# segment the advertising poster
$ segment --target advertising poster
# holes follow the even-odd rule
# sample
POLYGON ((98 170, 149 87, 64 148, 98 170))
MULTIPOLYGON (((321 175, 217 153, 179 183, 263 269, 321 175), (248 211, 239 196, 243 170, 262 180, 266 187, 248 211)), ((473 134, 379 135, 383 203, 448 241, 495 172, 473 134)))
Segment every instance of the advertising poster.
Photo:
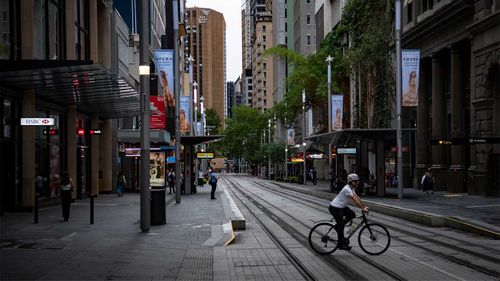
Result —
POLYGON ((402 50, 402 106, 410 107, 414 107, 418 105, 418 90, 419 74, 420 50, 402 50))
POLYGON ((165 129, 166 127, 165 104, 165 98, 161 96, 150 96, 150 128, 153 129, 165 129))
POLYGON ((290 145, 295 145, 295 132, 293 128, 288 128, 287 133, 287 144, 290 145))
POLYGON ((175 131, 175 111, 174 88, 174 59, 173 50, 167 49, 158 49, 154 51, 155 60, 158 85, 158 96, 162 97, 164 98, 166 118, 166 127, 163 128, 169 131, 175 131))
POLYGON ((185 134, 190 132, 191 120, 191 116, 190 112, 191 106, 191 100, 189 96, 181 96, 180 99, 180 108, 179 112, 180 128, 181 133, 185 134))
POLYGON ((332 123, 331 121, 332 126, 332 130, 337 130, 342 129, 343 123, 343 95, 333 95, 331 96, 332 100, 331 104, 332 106, 332 123))
POLYGON ((155 151, 157 152, 151 152, 150 155, 150 185, 153 187, 164 187, 165 185, 165 152, 159 151, 155 151))

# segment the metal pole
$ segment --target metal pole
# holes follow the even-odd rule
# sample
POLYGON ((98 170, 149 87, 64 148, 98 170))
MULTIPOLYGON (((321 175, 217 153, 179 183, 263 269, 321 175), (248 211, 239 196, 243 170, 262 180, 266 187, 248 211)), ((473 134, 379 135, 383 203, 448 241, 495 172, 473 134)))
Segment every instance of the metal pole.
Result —
MULTIPOLYGON (((329 54, 326 60, 328 63, 328 67, 327 71, 328 81, 328 128, 327 132, 330 132, 332 129, 332 121, 331 94, 331 61, 334 59, 329 54)), ((329 164, 329 168, 331 168, 332 164, 332 162, 331 143, 329 143, 328 150, 329 155, 328 158, 329 164)))
POLYGON ((199 131, 198 133, 197 127, 198 129, 197 122, 198 124, 197 115, 197 86, 198 86, 196 81, 194 81, 193 84, 193 91, 194 109, 194 117, 195 131, 195 135, 198 135, 199 131))
POLYGON ((90 224, 94 224, 94 198, 97 196, 93 194, 91 194, 90 199, 90 224))
POLYGON ((284 124, 285 124, 284 128, 285 138, 284 136, 285 150, 285 159, 284 163, 285 173, 285 178, 288 178, 288 165, 287 161, 288 157, 288 132, 286 124, 286 118, 283 120, 285 120, 284 124))
POLYGON ((403 172, 402 149, 402 143, 401 120, 401 96, 402 92, 401 61, 401 44, 400 40, 401 18, 401 4, 400 0, 396 0, 395 5, 395 28, 396 50, 396 89, 396 105, 397 131, 397 165, 398 187, 398 198, 401 199, 403 198, 403 172))
MULTIPOLYGON (((194 120, 193 115, 195 111, 194 106, 195 104, 193 94, 193 69, 192 64, 194 60, 191 55, 190 55, 188 59, 189 63, 189 93, 191 97, 192 100, 191 105, 193 107, 190 113, 191 117, 192 117, 191 120, 192 121, 194 120)), ((193 136, 193 128, 195 124, 196 123, 192 122, 191 126, 190 127, 190 135, 193 136)))
POLYGON ((176 177, 175 184, 175 197, 176 203, 181 203, 181 184, 180 180, 181 176, 180 162, 181 154, 181 147, 180 124, 179 110, 180 104, 180 94, 179 59, 179 9, 178 0, 173 0, 172 4, 174 32, 174 76, 173 74, 174 82, 175 110, 175 160, 175 173, 176 177))
MULTIPOLYGON (((270 147, 271 139, 271 121, 269 118, 268 123, 268 133, 269 131, 268 140, 268 147, 270 147)), ((268 158, 268 179, 271 180, 271 169, 270 171, 271 165, 271 161, 270 156, 271 156, 269 153, 268 158)))
POLYGON ((305 108, 305 100, 306 102, 305 94, 305 90, 303 90, 302 93, 302 115, 303 119, 302 134, 303 157, 303 183, 305 186, 306 182, 306 142, 305 138, 306 130, 305 108))
POLYGON ((34 219, 34 224, 36 224, 38 223, 39 213, 39 197, 40 195, 37 191, 35 194, 35 198, 33 211, 34 219))
POLYGON ((141 151, 140 155, 141 159, 140 176, 140 187, 141 191, 140 196, 140 225, 142 232, 149 232, 150 226, 150 172, 149 174, 150 166, 149 158, 150 150, 150 109, 149 102, 150 98, 149 71, 149 20, 148 11, 149 5, 148 0, 141 0, 141 7, 139 17, 142 20, 140 38, 140 85, 141 97, 140 101, 141 111, 141 151))

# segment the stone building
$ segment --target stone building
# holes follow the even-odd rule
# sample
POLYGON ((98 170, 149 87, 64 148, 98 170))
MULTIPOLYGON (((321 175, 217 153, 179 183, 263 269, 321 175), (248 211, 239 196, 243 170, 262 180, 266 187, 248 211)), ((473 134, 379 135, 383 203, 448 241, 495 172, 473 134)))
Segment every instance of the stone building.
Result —
POLYGON ((431 167, 436 180, 436 188, 452 192, 467 192, 471 194, 496 196, 500 195, 500 144, 498 140, 500 132, 500 1, 496 0, 478 0, 472 1, 462 0, 450 1, 417 0, 404 2, 403 12, 402 49, 419 49, 421 53, 418 104, 417 108, 403 108, 403 127, 416 119, 417 129, 416 139, 417 151, 416 160, 417 180, 423 175, 424 170, 431 167), (452 140, 454 145, 438 145, 431 141, 441 139, 452 140), (488 143, 470 143, 483 140, 488 143))

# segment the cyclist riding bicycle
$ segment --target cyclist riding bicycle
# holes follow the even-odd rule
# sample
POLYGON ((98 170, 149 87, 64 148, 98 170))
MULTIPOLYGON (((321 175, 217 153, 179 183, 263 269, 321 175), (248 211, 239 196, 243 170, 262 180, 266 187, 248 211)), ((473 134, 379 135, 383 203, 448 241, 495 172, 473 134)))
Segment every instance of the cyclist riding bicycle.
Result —
POLYGON ((338 239, 339 249, 344 250, 350 250, 349 242, 344 237, 344 229, 345 225, 349 222, 355 217, 355 213, 347 206, 348 200, 351 199, 357 206, 363 210, 363 212, 368 212, 368 207, 364 205, 361 199, 356 195, 355 190, 358 186, 359 182, 359 176, 354 173, 347 176, 347 183, 335 198, 330 202, 329 211, 335 219, 336 223, 336 230, 338 235, 338 239))

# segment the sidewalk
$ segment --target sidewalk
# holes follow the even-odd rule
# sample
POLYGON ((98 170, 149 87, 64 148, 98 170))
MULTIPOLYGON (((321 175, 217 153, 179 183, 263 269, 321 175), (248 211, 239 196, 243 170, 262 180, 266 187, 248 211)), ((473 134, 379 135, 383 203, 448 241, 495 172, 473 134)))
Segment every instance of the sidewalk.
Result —
MULTIPOLYGON (((370 209, 390 215, 403 218, 424 224, 436 226, 447 226, 478 234, 484 235, 500 239, 500 198, 496 197, 487 197, 475 196, 464 193, 433 192, 435 194, 427 194, 420 190, 413 188, 403 188, 403 199, 397 199, 398 189, 386 188, 386 197, 378 197, 375 195, 364 195, 360 197, 370 206, 370 209)), ((317 186, 308 181, 305 185, 273 181, 272 182, 286 188, 291 188, 298 191, 312 194, 329 200, 333 199, 334 195, 330 190, 328 181, 318 181, 317 186)))
POLYGON ((167 224, 152 226, 148 234, 140 231, 140 195, 136 193, 126 193, 122 198, 115 195, 101 195, 95 199, 95 218, 93 226, 89 224, 89 216, 90 208, 89 199, 79 200, 71 206, 71 214, 68 222, 63 222, 60 205, 39 209, 39 224, 33 224, 33 213, 5 213, 0 219, 0 280, 112 280, 116 279, 139 280, 212 280, 213 272, 213 251, 224 242, 223 224, 227 223, 222 200, 223 193, 217 192, 218 200, 210 200, 210 190, 207 185, 194 195, 182 196, 181 204, 176 204, 173 195, 167 194, 167 224))

